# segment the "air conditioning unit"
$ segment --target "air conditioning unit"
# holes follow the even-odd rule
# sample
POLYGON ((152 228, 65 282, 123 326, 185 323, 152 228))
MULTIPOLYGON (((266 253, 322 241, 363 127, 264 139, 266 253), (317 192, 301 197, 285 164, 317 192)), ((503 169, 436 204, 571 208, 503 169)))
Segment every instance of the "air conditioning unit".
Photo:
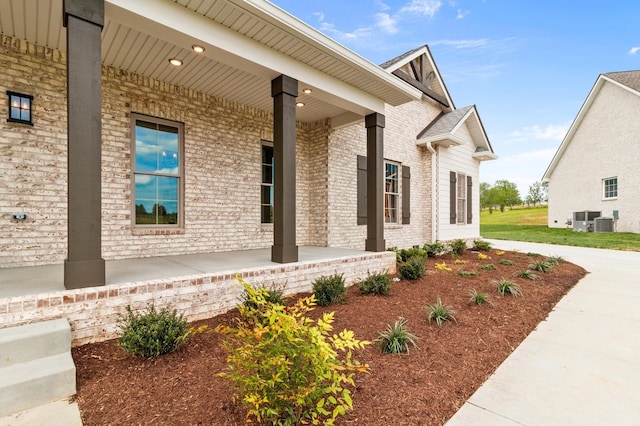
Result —
POLYGON ((600 211, 579 211, 577 212, 573 212, 573 232, 594 232, 594 220, 602 215, 600 211))
POLYGON ((594 232, 604 233, 607 232, 612 232, 614 231, 613 226, 613 218, 603 217, 599 217, 594 219, 594 232))

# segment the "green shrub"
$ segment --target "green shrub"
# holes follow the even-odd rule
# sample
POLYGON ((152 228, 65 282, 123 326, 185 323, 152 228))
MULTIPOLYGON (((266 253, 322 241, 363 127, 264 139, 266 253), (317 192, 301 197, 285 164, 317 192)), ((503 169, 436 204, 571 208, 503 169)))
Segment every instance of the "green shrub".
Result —
POLYGON ((423 259, 427 257, 427 252, 421 248, 415 247, 414 248, 404 249, 399 250, 398 252, 401 260, 399 261, 404 262, 405 262, 414 257, 419 257, 423 258, 423 259))
POLYGON ((485 293, 478 292, 476 289, 472 289, 469 293, 470 298, 469 301, 470 303, 474 303, 478 305, 481 305, 485 303, 490 303, 488 297, 485 293))
MULTIPOLYGON (((266 301, 273 304, 277 304, 284 305, 284 291, 286 286, 286 282, 282 283, 273 283, 267 287, 262 287, 265 291, 264 296, 266 301)), ((241 297, 241 301, 243 304, 252 303, 249 297, 249 295, 245 290, 241 297)))
POLYGON ((514 264, 513 262, 507 259, 500 259, 499 262, 499 264, 507 266, 513 266, 514 264))
POLYGON ((480 270, 496 270, 496 266, 493 264, 487 264, 479 267, 480 270))
POLYGON ((160 355, 174 351, 186 342, 191 333, 188 322, 174 310, 166 307, 158 311, 153 304, 148 304, 146 310, 139 313, 133 312, 130 306, 126 305, 126 314, 118 316, 118 324, 119 346, 128 354, 140 355, 149 358, 154 358, 160 355))
POLYGON ((532 280, 537 280, 541 278, 539 276, 528 269, 525 270, 519 270, 514 273, 515 276, 525 279, 532 280))
POLYGON ((388 324, 385 331, 379 333, 379 337, 375 341, 375 342, 382 353, 393 353, 397 354, 402 353, 409 353, 409 344, 411 344, 417 348, 415 341, 417 337, 411 333, 409 329, 406 325, 407 320, 400 316, 394 325, 388 324))
POLYGON ((554 266, 556 266, 561 263, 564 262, 564 258, 556 255, 557 256, 551 256, 546 259, 546 262, 554 266))
POLYGON ((313 294, 318 305, 325 306, 336 303, 341 303, 344 299, 346 292, 345 282, 343 274, 336 274, 329 276, 321 276, 313 282, 313 294))
POLYGON ((510 281, 503 278, 499 279, 492 280, 492 282, 496 287, 497 291, 502 295, 509 294, 515 297, 522 295, 522 291, 517 285, 510 281))
POLYGON ((396 261, 397 263, 402 262, 402 258, 400 252, 400 250, 395 246, 394 246, 387 248, 386 252, 387 251, 390 251, 395 252, 396 256, 396 261))
POLYGON ((456 272, 459 276, 466 277, 470 277, 477 276, 477 273, 474 271, 459 270, 456 272))
POLYGON ((467 248, 467 244, 465 240, 461 239, 454 239, 456 240, 449 241, 447 245, 449 253, 455 255, 462 255, 467 248))
POLYGON ((428 257, 435 257, 440 255, 446 252, 447 248, 446 248, 445 244, 442 243, 438 241, 436 241, 432 243, 428 243, 424 244, 423 249, 426 253, 428 257))
POLYGON ((534 252, 528 252, 527 251, 526 256, 533 257, 541 257, 542 255, 538 253, 534 252))
POLYGON ((483 240, 477 239, 473 241, 472 250, 479 251, 490 251, 491 249, 491 243, 488 242, 483 240))
POLYGON ((370 342, 355 339, 353 332, 346 329, 336 335, 332 331, 333 313, 324 313, 320 319, 314 321, 306 315, 314 306, 313 296, 301 299, 293 306, 287 307, 266 302, 262 289, 255 289, 240 279, 251 303, 239 305, 240 318, 234 327, 222 325, 216 329, 226 335, 223 345, 227 352, 228 371, 216 374, 233 382, 236 398, 247 408, 247 422, 255 421, 261 424, 295 425, 306 424, 333 424, 336 418, 352 408, 351 392, 349 387, 355 386, 354 376, 356 372, 368 372, 368 366, 361 364, 353 358, 351 351, 362 348, 370 342))
POLYGON ((528 268, 536 271, 545 273, 549 271, 555 266, 545 261, 533 261, 528 267, 528 268))
POLYGON ((391 280, 388 274, 384 273, 375 273, 369 275, 365 280, 359 283, 359 289, 362 294, 373 294, 384 295, 388 294, 391 288, 391 280))
POLYGON ((452 307, 447 305, 443 305, 439 297, 434 305, 427 305, 426 308, 429 312, 427 318, 430 325, 432 320, 434 320, 438 326, 442 325, 444 321, 452 321, 457 322, 453 315, 455 312, 452 307))
POLYGON ((398 267, 399 274, 402 279, 410 280, 414 280, 419 278, 424 275, 425 271, 425 257, 416 256, 410 258, 405 262, 400 263, 398 267))

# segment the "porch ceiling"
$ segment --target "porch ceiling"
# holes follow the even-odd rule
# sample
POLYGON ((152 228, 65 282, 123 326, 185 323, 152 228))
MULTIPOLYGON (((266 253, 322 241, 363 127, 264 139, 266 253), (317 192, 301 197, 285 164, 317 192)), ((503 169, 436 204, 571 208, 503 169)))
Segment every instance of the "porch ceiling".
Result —
MULTIPOLYGON (((105 0, 105 24, 102 34, 102 59, 104 64, 252 106, 271 112, 270 80, 283 73, 299 80, 299 100, 306 105, 296 111, 300 121, 312 121, 353 112, 361 116, 373 112, 384 112, 384 103, 395 105, 420 97, 417 91, 273 5, 261 0, 105 0), (191 48, 194 43, 206 47, 205 53, 195 54, 191 48), (176 57, 185 63, 178 68, 168 63, 168 59, 176 57), (313 89, 311 94, 302 93, 303 88, 313 89)), ((66 52, 66 31, 62 25, 62 0, 1 0, 0 5, 0 33, 66 52)))

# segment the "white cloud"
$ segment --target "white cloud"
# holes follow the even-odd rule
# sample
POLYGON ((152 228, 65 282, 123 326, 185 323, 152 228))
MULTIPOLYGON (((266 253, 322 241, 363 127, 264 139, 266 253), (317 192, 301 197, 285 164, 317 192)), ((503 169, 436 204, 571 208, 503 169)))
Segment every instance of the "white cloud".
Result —
POLYGON ((629 55, 635 55, 639 50, 640 52, 640 47, 632 47, 628 52, 629 55))
POLYGON ((317 17, 319 22, 323 22, 325 17, 323 12, 316 12, 312 14, 313 16, 317 17))
POLYGON ((350 32, 341 31, 336 28, 334 24, 326 22, 321 22, 319 29, 323 32, 336 39, 342 42, 352 42, 357 41, 361 39, 367 38, 371 36, 373 32, 370 27, 362 27, 350 32))
POLYGON ((547 148, 543 149, 525 152, 521 152, 510 156, 504 157, 499 158, 507 163, 527 164, 533 162, 546 162, 547 164, 550 162, 557 150, 554 148, 547 148))
POLYGON ((433 17, 436 13, 442 6, 442 2, 439 0, 410 0, 412 1, 401 8, 400 13, 407 13, 423 15, 433 17))
POLYGON ((530 140, 543 140, 562 141, 566 134, 570 126, 569 122, 564 124, 556 125, 551 124, 544 127, 539 125, 527 126, 520 130, 516 130, 509 135, 510 139, 508 142, 520 142, 530 140))
POLYGON ((398 32, 397 25, 397 20, 386 13, 379 13, 375 15, 377 21, 375 25, 387 33, 394 34, 398 32))
POLYGON ((463 10, 459 8, 458 7, 457 14, 456 18, 459 19, 463 19, 467 14, 468 16, 469 12, 468 10, 463 10))
POLYGON ((376 0, 375 3, 377 7, 378 5, 379 10, 384 11, 389 10, 390 8, 389 6, 380 0, 376 0))
POLYGON ((480 39, 460 40, 440 40, 434 41, 429 43, 430 46, 443 45, 452 47, 458 49, 471 49, 487 47, 489 44, 489 40, 484 38, 480 39))

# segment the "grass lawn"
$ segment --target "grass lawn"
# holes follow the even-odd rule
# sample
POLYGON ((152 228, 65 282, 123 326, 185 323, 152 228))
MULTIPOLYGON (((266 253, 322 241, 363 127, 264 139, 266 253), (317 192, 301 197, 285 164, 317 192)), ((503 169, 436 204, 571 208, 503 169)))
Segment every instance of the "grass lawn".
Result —
POLYGON ((490 215, 487 209, 482 211, 480 216, 481 224, 480 229, 482 238, 544 243, 599 248, 633 251, 640 251, 640 234, 630 233, 597 233, 575 232, 570 228, 547 228, 547 206, 532 208, 520 208, 504 211, 506 212, 495 211, 490 215))

